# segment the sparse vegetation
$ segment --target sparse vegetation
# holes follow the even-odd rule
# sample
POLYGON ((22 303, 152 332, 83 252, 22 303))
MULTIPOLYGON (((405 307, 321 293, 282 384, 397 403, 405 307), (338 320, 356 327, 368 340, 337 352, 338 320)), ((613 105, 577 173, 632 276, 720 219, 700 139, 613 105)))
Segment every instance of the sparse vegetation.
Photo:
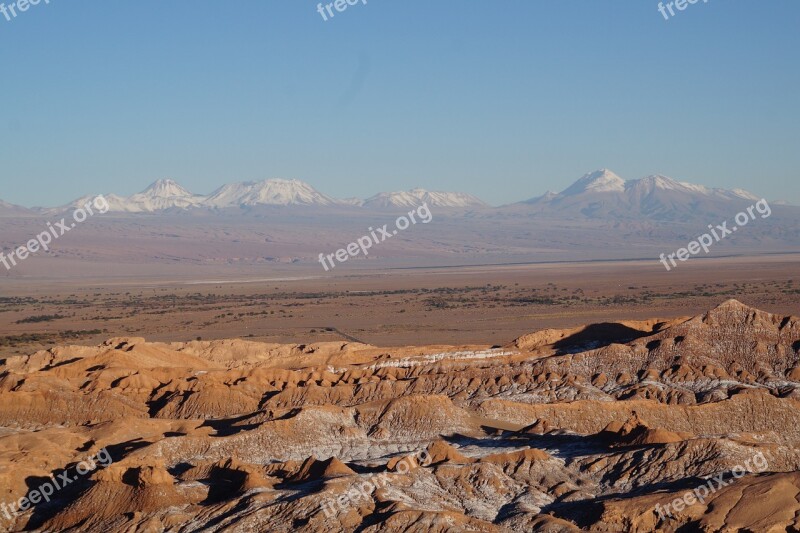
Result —
POLYGON ((31 333, 16 335, 0 336, 0 347, 16 347, 39 343, 51 343, 63 340, 79 339, 91 336, 99 335, 106 332, 106 330, 95 329, 91 330, 67 330, 56 333, 31 333))
POLYGON ((51 315, 39 315, 27 317, 19 320, 14 323, 19 324, 38 323, 43 322, 49 322, 65 318, 67 318, 66 316, 57 314, 53 314, 51 315))

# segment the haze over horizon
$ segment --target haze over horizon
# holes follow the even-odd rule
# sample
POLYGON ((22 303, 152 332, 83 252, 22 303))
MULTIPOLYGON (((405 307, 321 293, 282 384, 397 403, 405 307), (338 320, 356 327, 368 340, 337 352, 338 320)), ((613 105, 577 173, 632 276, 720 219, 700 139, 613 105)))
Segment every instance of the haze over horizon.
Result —
POLYGON ((159 178, 172 178, 191 191, 210 192, 224 183, 281 177, 300 179, 329 194, 346 197, 417 188, 471 193, 496 206, 563 189, 589 170, 606 167, 630 180, 658 173, 710 187, 742 188, 766 197, 800 204, 799 108, 796 104, 797 64, 800 38, 794 28, 800 15, 799 4, 783 0, 757 6, 716 2, 700 3, 665 22, 653 2, 621 1, 613 5, 589 4, 506 2, 501 9, 491 3, 367 3, 323 22, 313 2, 242 3, 234 9, 218 9, 216 4, 163 4, 148 0, 132 4, 84 5, 55 2, 33 8, 10 22, 0 19, 0 54, 4 67, 4 111, 0 125, 0 155, 3 161, 3 200, 26 206, 58 206, 82 195, 109 191, 130 196, 159 178))

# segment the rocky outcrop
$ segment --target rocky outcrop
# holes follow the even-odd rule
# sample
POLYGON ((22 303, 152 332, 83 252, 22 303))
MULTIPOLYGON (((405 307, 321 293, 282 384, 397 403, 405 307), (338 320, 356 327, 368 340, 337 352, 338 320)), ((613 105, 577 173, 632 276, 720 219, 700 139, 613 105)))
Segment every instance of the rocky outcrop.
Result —
POLYGON ((705 314, 671 321, 655 320, 597 324, 574 329, 533 332, 501 348, 454 346, 386 348, 344 342, 282 345, 230 340, 164 344, 137 338, 116 338, 94 347, 63 346, 7 360, 0 370, 0 478, 4 501, 17 501, 44 482, 106 448, 115 462, 76 479, 47 502, 13 515, 6 529, 105 531, 219 530, 330 531, 635 531, 722 530, 783 531, 797 529, 800 454, 800 319, 773 315, 728 300, 705 314), (653 509, 720 473, 730 482, 706 499, 665 521, 653 509), (769 467, 733 478, 730 473, 759 453, 769 467))

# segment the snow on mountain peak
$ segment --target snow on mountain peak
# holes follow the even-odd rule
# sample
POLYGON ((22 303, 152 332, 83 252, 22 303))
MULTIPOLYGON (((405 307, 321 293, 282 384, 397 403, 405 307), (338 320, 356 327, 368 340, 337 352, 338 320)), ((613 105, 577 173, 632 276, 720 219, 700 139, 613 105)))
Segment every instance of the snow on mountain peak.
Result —
POLYGON ((145 196, 152 198, 169 198, 178 197, 182 198, 196 196, 171 179, 160 179, 154 182, 139 194, 145 196))
POLYGON ((680 182, 669 177, 662 175, 651 175, 641 179, 628 181, 625 186, 626 190, 645 194, 653 192, 657 189, 667 191, 695 192, 697 193, 706 194, 706 187, 680 182))
POLYGON ((322 205, 326 206, 338 203, 333 199, 321 193, 305 182, 294 179, 271 179, 257 182, 239 182, 225 185, 213 193, 205 200, 204 205, 218 208, 242 206, 269 205, 322 205))
POLYGON ((119 209, 111 208, 112 212, 117 210, 129 212, 149 212, 174 208, 184 209, 202 204, 203 197, 190 192, 171 179, 160 179, 154 182, 143 191, 128 198, 119 198, 114 202, 122 204, 119 209))
POLYGON ((551 209, 561 212, 565 211, 592 217, 599 217, 607 215, 624 217, 636 212, 644 216, 670 220, 703 210, 714 212, 727 202, 758 201, 759 197, 740 189, 729 190, 720 188, 713 188, 677 180, 661 174, 650 175, 644 178, 625 181, 610 170, 604 169, 586 174, 561 193, 555 194, 546 194, 520 203, 534 206, 540 213, 551 209))
POLYGON ((625 192, 625 181, 613 172, 607 169, 601 169, 596 171, 586 174, 561 193, 561 195, 569 196, 589 192, 625 192))
POLYGON ((456 208, 485 206, 485 202, 474 196, 466 193, 454 192, 430 191, 420 188, 416 188, 408 191, 386 192, 377 194, 363 202, 366 207, 415 207, 426 203, 431 207, 451 207, 456 208))
POLYGON ((739 188, 734 188, 729 191, 730 193, 743 199, 749 200, 756 201, 760 200, 761 198, 743 189, 739 188))
MULTIPOLYGON (((170 209, 209 208, 218 209, 259 206, 322 206, 361 207, 365 206, 382 207, 415 207, 427 202, 431 207, 463 207, 486 206, 484 202, 469 194, 453 192, 434 192, 419 188, 405 192, 381 193, 368 200, 353 198, 342 200, 332 198, 320 192, 307 183, 297 179, 282 179, 277 178, 258 181, 245 181, 226 184, 208 195, 196 195, 170 179, 158 179, 141 192, 128 197, 111 194, 104 195, 109 202, 111 212, 134 213, 147 213, 170 209)), ((56 210, 79 206, 80 200, 56 210)))
MULTIPOLYGON (((431 191, 421 188, 402 191, 379 193, 365 200, 354 198, 339 200, 323 194, 307 183, 297 179, 271 179, 259 181, 247 181, 225 184, 209 195, 195 195, 171 179, 158 179, 140 193, 127 197, 110 194, 105 195, 112 212, 145 213, 174 209, 207 208, 219 209, 258 206, 325 206, 383 208, 412 208, 427 203, 430 207, 449 208, 464 208, 487 207, 486 203, 471 194, 457 192, 431 191)), ((652 204, 677 195, 699 199, 703 197, 714 200, 756 201, 760 198, 742 189, 727 190, 682 182, 660 174, 651 175, 638 180, 625 181, 611 170, 601 169, 584 175, 561 193, 547 193, 524 203, 545 206, 551 204, 562 206, 598 200, 604 205, 629 206, 646 198, 652 204)), ((56 210, 80 206, 79 200, 56 210)), ((0 201, 0 206, 6 211, 10 207, 0 201)))
POLYGON ((649 183, 659 188, 668 190, 677 188, 677 186, 684 185, 679 182, 667 176, 658 174, 649 176, 636 181, 642 182, 649 183))
POLYGON ((747 191, 740 189, 734 189, 710 188, 705 186, 682 181, 678 181, 663 175, 652 175, 642 179, 628 182, 627 187, 640 190, 646 189, 651 190, 654 188, 665 190, 677 191, 689 194, 697 194, 710 197, 733 200, 759 200, 760 198, 747 191))

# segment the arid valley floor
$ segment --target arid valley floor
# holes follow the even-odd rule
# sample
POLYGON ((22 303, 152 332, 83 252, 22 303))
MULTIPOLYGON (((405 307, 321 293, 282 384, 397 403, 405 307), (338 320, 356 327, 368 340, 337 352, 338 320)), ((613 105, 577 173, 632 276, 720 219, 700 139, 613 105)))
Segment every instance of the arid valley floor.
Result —
POLYGON ((318 269, 274 271, 269 275, 250 273, 229 277, 189 277, 177 280, 169 277, 106 279, 100 282, 4 280, 0 297, 0 355, 23 355, 56 343, 75 342, 97 344, 114 336, 139 336, 151 341, 181 341, 237 338, 276 343, 308 343, 351 339, 382 346, 466 343, 500 345, 537 329, 571 327, 612 320, 679 317, 700 313, 728 298, 736 298, 752 306, 778 313, 796 314, 800 295, 800 253, 764 256, 698 259, 668 273, 657 261, 615 261, 363 271, 331 276, 318 269))
POLYGON ((633 261, 392 270, 324 278, 314 274, 263 279, 107 280, 94 286, 6 283, 0 304, 0 487, 0 527, 10 530, 85 531, 729 531, 796 531, 800 525, 800 340, 798 256, 786 255, 695 260, 668 274, 657 264, 633 261), (40 491, 51 478, 71 480, 42 502, 40 491), (109 459, 89 472, 78 471, 89 457, 109 459), (14 512, 12 507, 37 490, 38 501, 14 512))

